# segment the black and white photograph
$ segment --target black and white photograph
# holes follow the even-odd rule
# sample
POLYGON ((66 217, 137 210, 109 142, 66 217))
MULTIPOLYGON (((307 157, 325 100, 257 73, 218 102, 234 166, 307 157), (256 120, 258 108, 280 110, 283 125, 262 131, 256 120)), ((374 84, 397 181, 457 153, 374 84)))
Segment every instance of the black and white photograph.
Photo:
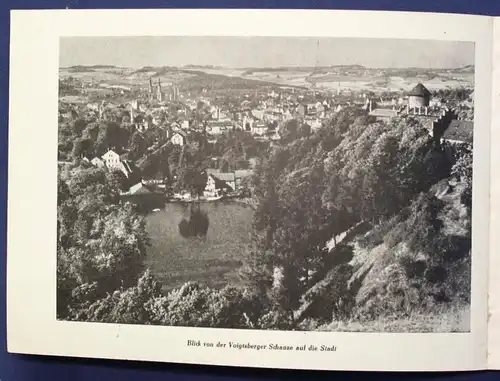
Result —
POLYGON ((475 67, 475 42, 342 37, 111 36, 63 37, 59 38, 57 190, 57 267, 56 318, 60 321, 141 325, 291 331, 433 333, 471 332, 472 197, 475 67))

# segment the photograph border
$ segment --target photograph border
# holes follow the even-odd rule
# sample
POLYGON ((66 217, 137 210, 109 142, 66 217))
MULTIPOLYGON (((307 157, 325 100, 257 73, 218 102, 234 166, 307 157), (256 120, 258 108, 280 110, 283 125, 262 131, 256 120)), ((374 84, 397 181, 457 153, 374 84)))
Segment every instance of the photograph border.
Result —
POLYGON ((489 230, 489 142, 491 110, 491 23, 488 17, 474 16, 383 12, 328 11, 167 10, 116 11, 13 11, 11 19, 11 65, 9 157, 8 274, 8 348, 9 352, 89 357, 257 367, 344 370, 465 370, 480 369, 486 367, 487 311, 486 307, 489 230), (57 104, 57 84, 59 64, 59 36, 98 36, 141 35, 189 35, 341 37, 432 39, 475 42, 475 101, 478 105, 474 127, 473 199, 472 218, 473 222, 471 332, 442 334, 318 332, 290 332, 180 327, 162 327, 57 321, 55 316, 56 262, 57 104), (206 342, 230 341, 288 345, 336 345, 336 352, 297 352, 240 350, 219 348, 187 347, 187 340, 206 342), (25 99, 26 94, 37 101, 32 104, 25 99))

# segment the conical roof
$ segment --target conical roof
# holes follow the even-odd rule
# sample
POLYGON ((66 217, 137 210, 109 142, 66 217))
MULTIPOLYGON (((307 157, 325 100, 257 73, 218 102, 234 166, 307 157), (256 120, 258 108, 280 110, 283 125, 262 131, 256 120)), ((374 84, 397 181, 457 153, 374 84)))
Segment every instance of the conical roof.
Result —
POLYGON ((407 94, 410 96, 414 96, 425 97, 430 95, 430 93, 428 89, 421 83, 419 83, 407 94))

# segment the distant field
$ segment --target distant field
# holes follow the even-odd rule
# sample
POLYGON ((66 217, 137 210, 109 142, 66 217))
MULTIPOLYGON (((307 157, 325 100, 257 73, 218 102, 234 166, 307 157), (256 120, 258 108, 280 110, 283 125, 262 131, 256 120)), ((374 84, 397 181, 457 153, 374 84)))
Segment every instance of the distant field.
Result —
POLYGON ((454 72, 438 73, 433 79, 428 79, 425 75, 409 77, 405 77, 395 76, 387 77, 379 75, 364 75, 364 73, 349 75, 345 75, 325 72, 324 70, 320 73, 314 75, 312 70, 306 71, 297 69, 283 70, 272 70, 268 71, 260 70, 254 72, 243 70, 219 69, 196 69, 206 73, 223 75, 263 81, 275 83, 280 85, 303 86, 309 87, 314 83, 318 89, 335 89, 339 88, 360 91, 410 90, 416 83, 421 82, 425 84, 430 90, 437 89, 464 87, 471 87, 474 83, 474 74, 470 72, 462 72, 458 70, 454 72))
POLYGON ((176 84, 189 88, 196 86, 206 86, 217 88, 226 86, 230 88, 251 88, 269 83, 284 86, 312 87, 313 83, 316 88, 325 90, 348 89, 355 91, 406 91, 411 89, 416 83, 421 82, 431 90, 462 87, 472 87, 474 83, 474 72, 458 70, 454 71, 416 72, 411 76, 388 70, 384 76, 382 71, 367 73, 363 70, 347 75, 325 70, 318 71, 299 69, 280 70, 276 69, 266 71, 262 69, 253 71, 241 69, 208 69, 204 68, 188 69, 154 68, 144 70, 124 69, 92 69, 92 71, 78 71, 74 72, 68 69, 60 69, 60 78, 73 77, 85 83, 94 82, 103 82, 109 85, 131 87, 147 87, 151 76, 156 82, 159 75, 163 85, 176 84))

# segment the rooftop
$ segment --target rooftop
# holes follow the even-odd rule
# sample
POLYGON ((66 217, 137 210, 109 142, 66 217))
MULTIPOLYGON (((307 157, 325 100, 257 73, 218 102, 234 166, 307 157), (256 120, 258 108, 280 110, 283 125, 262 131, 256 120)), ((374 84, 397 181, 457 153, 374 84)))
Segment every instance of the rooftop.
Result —
POLYGON ((430 96, 430 92, 429 91, 422 83, 418 83, 408 94, 409 96, 413 96, 424 97, 430 96))
POLYGON ((450 124, 443 134, 443 139, 456 141, 468 143, 473 143, 473 128, 474 124, 472 121, 458 120, 452 120, 450 124))
POLYGON ((144 195, 153 193, 150 189, 141 182, 132 186, 127 193, 129 195, 144 195))
POLYGON ((224 173, 218 172, 220 173, 214 173, 213 175, 219 179, 219 180, 226 181, 234 181, 235 179, 235 174, 233 173, 224 173))

